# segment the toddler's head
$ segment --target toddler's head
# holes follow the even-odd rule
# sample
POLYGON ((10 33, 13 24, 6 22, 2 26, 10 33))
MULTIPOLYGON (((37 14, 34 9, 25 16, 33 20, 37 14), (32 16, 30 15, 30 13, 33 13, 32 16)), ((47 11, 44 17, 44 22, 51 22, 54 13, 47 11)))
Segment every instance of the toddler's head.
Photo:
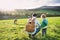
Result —
POLYGON ((43 19, 47 18, 46 17, 46 14, 42 14, 41 17, 43 19))

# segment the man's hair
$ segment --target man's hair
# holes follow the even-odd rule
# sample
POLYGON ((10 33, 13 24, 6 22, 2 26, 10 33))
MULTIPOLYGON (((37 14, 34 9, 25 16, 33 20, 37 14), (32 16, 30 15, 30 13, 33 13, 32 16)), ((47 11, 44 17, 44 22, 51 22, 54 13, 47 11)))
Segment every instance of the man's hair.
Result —
POLYGON ((38 14, 33 14, 34 17, 38 16, 36 15, 38 14))

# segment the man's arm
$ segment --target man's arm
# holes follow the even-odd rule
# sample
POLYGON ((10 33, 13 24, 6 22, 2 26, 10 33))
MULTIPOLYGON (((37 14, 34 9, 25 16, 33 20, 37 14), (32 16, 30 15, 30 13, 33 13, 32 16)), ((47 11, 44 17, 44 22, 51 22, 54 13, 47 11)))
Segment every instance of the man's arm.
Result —
POLYGON ((40 26, 41 26, 41 25, 37 19, 36 21, 37 25, 40 26))
POLYGON ((40 24, 38 20, 37 24, 40 26, 42 25, 40 24))

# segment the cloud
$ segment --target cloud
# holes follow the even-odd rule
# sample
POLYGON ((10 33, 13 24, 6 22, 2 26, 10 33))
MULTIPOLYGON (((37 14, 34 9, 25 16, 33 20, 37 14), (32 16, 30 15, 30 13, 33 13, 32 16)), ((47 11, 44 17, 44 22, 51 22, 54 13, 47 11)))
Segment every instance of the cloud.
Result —
POLYGON ((39 7, 46 5, 60 5, 60 0, 0 0, 0 9, 7 10, 20 9, 29 9, 39 7))
POLYGON ((49 0, 48 3, 60 3, 60 0, 49 0))
POLYGON ((47 1, 45 0, 0 0, 0 9, 2 9, 6 10, 7 8, 7 10, 16 9, 29 9, 39 7, 46 4, 47 1))
POLYGON ((60 0, 53 0, 53 3, 60 3, 60 0))
POLYGON ((47 2, 47 6, 60 6, 60 0, 51 0, 47 2))

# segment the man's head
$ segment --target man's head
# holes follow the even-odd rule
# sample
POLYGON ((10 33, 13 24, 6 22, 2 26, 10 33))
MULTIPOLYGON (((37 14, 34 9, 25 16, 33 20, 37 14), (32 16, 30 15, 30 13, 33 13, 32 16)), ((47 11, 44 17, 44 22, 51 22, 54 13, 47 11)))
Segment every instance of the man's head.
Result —
POLYGON ((31 15, 34 17, 35 17, 38 15, 36 14, 31 15))

